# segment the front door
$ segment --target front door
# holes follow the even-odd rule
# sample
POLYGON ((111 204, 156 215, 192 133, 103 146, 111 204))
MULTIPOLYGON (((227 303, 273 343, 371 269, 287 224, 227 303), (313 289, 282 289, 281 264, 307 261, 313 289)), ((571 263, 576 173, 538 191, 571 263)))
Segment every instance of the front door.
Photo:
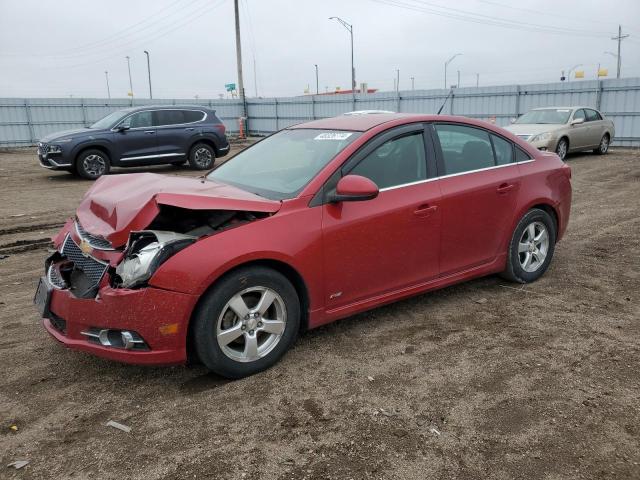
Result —
POLYGON ((586 114, 583 108, 574 112, 573 120, 583 119, 583 123, 573 124, 571 125, 570 136, 570 143, 569 148, 572 150, 586 147, 590 145, 589 124, 587 121, 586 114))
POLYGON ((118 157, 123 164, 129 162, 138 164, 143 163, 147 163, 157 154, 156 129, 152 125, 152 111, 142 111, 133 114, 122 121, 117 127, 128 127, 128 129, 114 132, 114 147, 118 153, 118 157))
POLYGON ((380 190, 378 197, 372 200, 356 202, 324 203, 323 207, 322 224, 325 289, 327 310, 337 309, 426 281, 437 276, 439 272, 438 255, 440 232, 440 189, 437 181, 430 181, 427 164, 427 153, 425 149, 423 126, 403 127, 377 138, 347 162, 337 177, 348 174, 365 176, 375 182, 380 190))
POLYGON ((442 275, 453 274, 492 261, 501 253, 500 249, 510 232, 520 186, 519 170, 514 158, 513 145, 508 141, 483 129, 455 124, 437 124, 434 128, 440 148, 438 162, 439 172, 442 176, 439 181, 442 194, 442 227, 440 265, 442 275))

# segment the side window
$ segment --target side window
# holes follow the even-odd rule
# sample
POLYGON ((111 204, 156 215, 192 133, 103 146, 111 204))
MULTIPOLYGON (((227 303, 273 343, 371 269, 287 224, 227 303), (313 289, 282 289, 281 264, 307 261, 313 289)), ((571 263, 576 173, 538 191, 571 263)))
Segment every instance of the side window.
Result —
POLYGON ((152 126, 152 111, 142 111, 134 114, 124 120, 121 124, 123 126, 127 126, 130 128, 147 128, 152 126))
POLYGON ((459 125, 441 124, 435 126, 441 147, 446 175, 458 173, 495 166, 492 148, 489 138, 488 132, 477 128, 459 125))
POLYGON ((586 109, 585 108, 587 121, 596 121, 601 120, 601 117, 597 111, 590 109, 586 109))
POLYGON ((495 155, 496 165, 502 165, 509 164, 513 162, 513 145, 508 141, 498 136, 491 134, 491 137, 494 149, 495 155))
POLYGON ((515 147, 515 161, 518 162, 522 162, 526 161, 531 160, 531 157, 525 152, 519 148, 515 147))
POLYGON ((583 109, 579 109, 574 113, 573 120, 579 119, 581 118, 585 120, 586 122, 586 116, 583 109))
POLYGON ((183 111, 183 118, 184 123, 189 123, 201 121, 204 117, 204 116, 203 112, 199 111, 198 111, 187 110, 183 111))
POLYGON ((185 123, 183 111, 179 110, 161 110, 156 111, 156 115, 155 126, 175 125, 185 123))
POLYGON ((427 179, 425 150, 422 133, 418 132, 387 141, 367 156, 352 169, 349 173, 363 176, 372 180, 381 189, 427 179))

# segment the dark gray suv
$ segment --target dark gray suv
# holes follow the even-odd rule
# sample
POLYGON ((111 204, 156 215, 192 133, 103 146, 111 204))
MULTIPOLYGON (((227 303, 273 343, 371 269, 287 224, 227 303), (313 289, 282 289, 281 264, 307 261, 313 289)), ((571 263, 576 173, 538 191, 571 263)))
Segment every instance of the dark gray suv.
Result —
POLYGON ((87 128, 55 133, 42 138, 38 145, 38 157, 42 166, 51 169, 67 170, 89 179, 95 179, 109 172, 111 166, 123 167, 165 164, 181 165, 188 161, 192 168, 204 170, 212 168, 216 157, 222 157, 229 152, 229 144, 225 134, 225 126, 212 109, 198 106, 146 106, 126 109, 111 113, 87 128))

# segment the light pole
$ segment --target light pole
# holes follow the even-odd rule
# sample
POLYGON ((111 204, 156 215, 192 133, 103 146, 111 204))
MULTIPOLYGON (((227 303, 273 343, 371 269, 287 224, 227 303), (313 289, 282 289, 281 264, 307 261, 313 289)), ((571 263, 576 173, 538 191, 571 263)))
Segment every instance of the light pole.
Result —
POLYGON ((110 92, 109 84, 108 71, 105 71, 106 85, 107 87, 108 99, 111 99, 110 92))
POLYGON ((130 85, 130 93, 129 91, 131 98, 131 105, 133 106, 134 101, 134 97, 133 92, 131 75, 130 64, 130 57, 128 56, 126 56, 128 68, 129 81, 130 85))
POLYGON ((462 55, 461 53, 457 53, 447 60, 444 65, 444 87, 446 90, 447 86, 447 68, 450 63, 458 56, 462 55))
POLYGON ((149 52, 145 50, 144 53, 146 54, 147 60, 148 73, 149 85, 149 94, 151 100, 152 98, 152 89, 151 82, 150 63, 150 59, 149 52))
POLYGON ((582 66, 582 64, 577 64, 568 70, 567 81, 569 82, 571 79, 571 73, 577 68, 582 66))
POLYGON ((400 79, 399 69, 396 69, 396 91, 399 96, 399 77, 400 79))
POLYGON ((356 85, 354 62, 353 37, 353 26, 342 19, 338 17, 329 17, 329 19, 335 19, 348 30, 350 34, 351 46, 351 75, 352 91, 355 95, 356 85))
POLYGON ((316 95, 319 94, 319 82, 318 69, 318 65, 316 64, 314 64, 315 68, 316 82, 316 95))
POLYGON ((414 90, 414 82, 415 78, 413 76, 409 78, 411 79, 412 90, 414 90))
POLYGON ((460 70, 457 70, 457 88, 461 87, 460 86, 460 70))

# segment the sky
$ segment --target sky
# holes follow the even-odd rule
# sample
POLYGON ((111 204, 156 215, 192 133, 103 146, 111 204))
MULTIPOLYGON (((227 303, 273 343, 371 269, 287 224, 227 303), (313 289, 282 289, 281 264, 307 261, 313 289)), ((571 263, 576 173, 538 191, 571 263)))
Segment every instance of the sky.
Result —
MULTIPOLYGON (((605 51, 616 53, 618 23, 629 37, 622 41, 622 77, 640 76, 640 0, 369 0, 239 0, 245 92, 248 97, 297 96, 316 89, 315 64, 319 65, 319 92, 350 88, 350 33, 330 16, 338 16, 353 25, 356 80, 383 91, 393 89, 398 69, 402 90, 444 88, 444 62, 454 54, 461 53, 449 64, 447 84, 455 84, 460 70, 460 86, 490 85, 556 82, 563 71, 580 64, 586 80, 595 78, 598 65, 608 69, 609 78, 615 78, 616 58, 605 51)), ((233 0, 0 0, 0 97, 65 97, 106 98, 106 70, 112 98, 126 98, 130 86, 125 56, 129 55, 134 96, 148 99, 149 91, 145 50, 150 52, 153 98, 218 98, 225 93, 224 84, 237 82, 233 0)))

